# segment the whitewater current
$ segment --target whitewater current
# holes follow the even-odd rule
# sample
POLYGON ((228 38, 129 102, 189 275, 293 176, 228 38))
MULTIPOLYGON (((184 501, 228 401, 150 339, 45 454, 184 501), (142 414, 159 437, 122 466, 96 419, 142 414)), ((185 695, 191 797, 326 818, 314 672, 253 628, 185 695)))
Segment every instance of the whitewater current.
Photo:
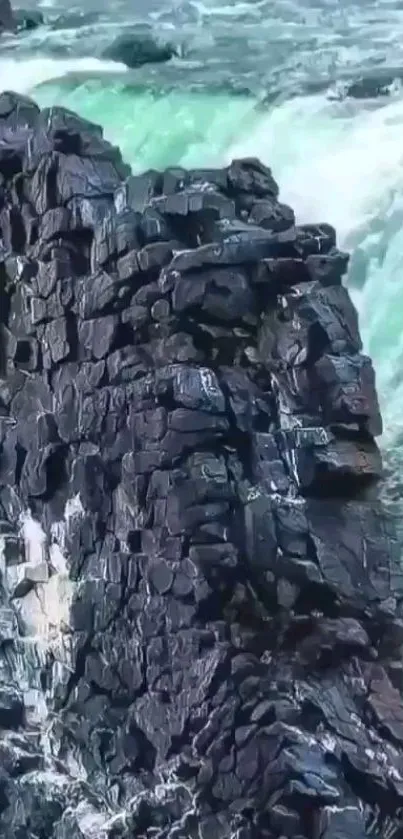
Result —
POLYGON ((262 0, 220 3, 179 0, 121 0, 109 14, 103 13, 95 0, 88 0, 77 10, 45 0, 40 4, 47 24, 31 34, 3 38, 0 66, 0 87, 31 95, 41 105, 63 105, 103 126, 106 138, 118 145, 135 171, 172 165, 197 166, 226 164, 231 158, 244 155, 257 156, 270 165, 281 188, 281 199, 294 207, 299 221, 328 221, 337 228, 339 246, 352 253, 347 281, 358 310, 365 349, 373 359, 384 422, 382 445, 398 476, 403 458, 403 174, 403 7, 399 0, 374 3, 339 0, 305 0, 297 6, 289 0, 262 0), (102 58, 102 48, 131 26, 175 43, 179 55, 166 65, 147 65, 134 71, 102 58), (389 96, 371 100, 356 100, 335 95, 341 84, 364 73, 389 71, 398 80, 389 96))

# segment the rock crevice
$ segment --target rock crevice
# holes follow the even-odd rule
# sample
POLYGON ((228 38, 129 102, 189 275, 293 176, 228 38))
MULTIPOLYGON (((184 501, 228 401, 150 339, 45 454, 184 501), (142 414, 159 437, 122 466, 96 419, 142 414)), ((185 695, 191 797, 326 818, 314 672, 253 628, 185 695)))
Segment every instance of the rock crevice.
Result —
POLYGON ((282 203, 271 170, 255 159, 236 160, 222 170, 170 170, 134 175, 98 127, 61 108, 40 110, 31 100, 9 93, 0 95, 1 260, 0 267, 0 537, 2 549, 0 607, 0 830, 5 839, 226 839, 399 839, 403 801, 402 609, 403 585, 399 551, 391 524, 376 495, 383 464, 376 442, 381 422, 371 361, 363 353, 356 311, 342 282, 349 258, 337 248, 335 231, 329 224, 297 225, 292 209, 282 203))

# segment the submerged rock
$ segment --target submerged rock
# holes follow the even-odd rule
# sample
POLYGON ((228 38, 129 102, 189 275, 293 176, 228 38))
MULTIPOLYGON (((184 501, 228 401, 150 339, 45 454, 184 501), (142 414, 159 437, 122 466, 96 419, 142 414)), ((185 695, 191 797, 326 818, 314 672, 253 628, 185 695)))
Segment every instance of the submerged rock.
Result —
POLYGON ((128 68, 136 68, 149 63, 164 63, 170 60, 176 53, 175 48, 169 44, 159 44, 152 38, 144 34, 128 33, 120 36, 113 41, 103 52, 103 57, 107 59, 125 64, 128 68))
POLYGON ((381 96, 386 96, 390 95, 392 89, 396 78, 392 76, 388 76, 378 77, 374 76, 372 77, 364 77, 360 79, 357 79, 347 87, 347 96, 358 99, 362 99, 377 98, 381 96))
POLYGON ((401 87, 402 73, 402 69, 395 69, 392 74, 387 74, 380 72, 379 75, 369 76, 364 76, 345 83, 338 83, 328 94, 328 98, 340 100, 340 99, 351 98, 361 100, 367 100, 376 99, 389 96, 394 92, 399 91, 401 87))
POLYGON ((402 695, 403 573, 394 531, 376 494, 383 466, 375 438, 382 430, 372 365, 362 351, 356 311, 342 282, 349 258, 337 249, 335 229, 325 223, 297 226, 292 209, 278 202, 278 188, 270 169, 255 159, 238 160, 221 169, 151 171, 134 177, 98 127, 61 108, 39 110, 31 100, 9 93, 0 95, 1 250, 0 273, 0 765, 0 834, 8 839, 235 839, 335 839, 397 836, 403 799, 402 695))

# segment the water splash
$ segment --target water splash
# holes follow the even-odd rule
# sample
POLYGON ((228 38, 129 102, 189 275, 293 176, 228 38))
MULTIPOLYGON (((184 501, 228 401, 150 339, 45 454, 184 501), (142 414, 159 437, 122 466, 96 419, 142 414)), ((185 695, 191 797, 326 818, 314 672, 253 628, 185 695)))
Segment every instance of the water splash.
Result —
MULTIPOLYGON (((0 61, 0 90, 11 90, 23 94, 29 94, 37 86, 47 81, 60 79, 73 72, 111 74, 118 72, 124 73, 127 68, 119 63, 92 58, 53 59, 44 57, 36 58, 26 58, 25 60, 3 57, 0 61)), ((60 104, 55 100, 54 104, 60 104)))

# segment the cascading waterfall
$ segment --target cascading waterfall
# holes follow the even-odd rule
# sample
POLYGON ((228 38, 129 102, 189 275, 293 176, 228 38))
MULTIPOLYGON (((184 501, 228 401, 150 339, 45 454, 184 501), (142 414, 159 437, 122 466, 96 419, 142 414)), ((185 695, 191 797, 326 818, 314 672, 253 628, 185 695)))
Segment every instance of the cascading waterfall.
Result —
POLYGON ((51 666, 54 679, 66 681, 63 671, 70 672, 70 638, 67 631, 70 606, 73 597, 74 583, 69 579, 64 540, 70 517, 79 514, 79 503, 72 509, 67 509, 65 521, 59 523, 49 540, 38 522, 34 519, 29 511, 24 511, 20 514, 15 534, 5 531, 0 538, 0 566, 2 585, 0 616, 0 632, 7 654, 1 658, 1 665, 4 669, 1 680, 10 696, 10 710, 14 705, 16 714, 21 710, 19 697, 23 697, 23 711, 26 722, 39 737, 44 754, 51 767, 54 763, 48 732, 51 720, 47 698, 51 698, 47 682, 51 666))

